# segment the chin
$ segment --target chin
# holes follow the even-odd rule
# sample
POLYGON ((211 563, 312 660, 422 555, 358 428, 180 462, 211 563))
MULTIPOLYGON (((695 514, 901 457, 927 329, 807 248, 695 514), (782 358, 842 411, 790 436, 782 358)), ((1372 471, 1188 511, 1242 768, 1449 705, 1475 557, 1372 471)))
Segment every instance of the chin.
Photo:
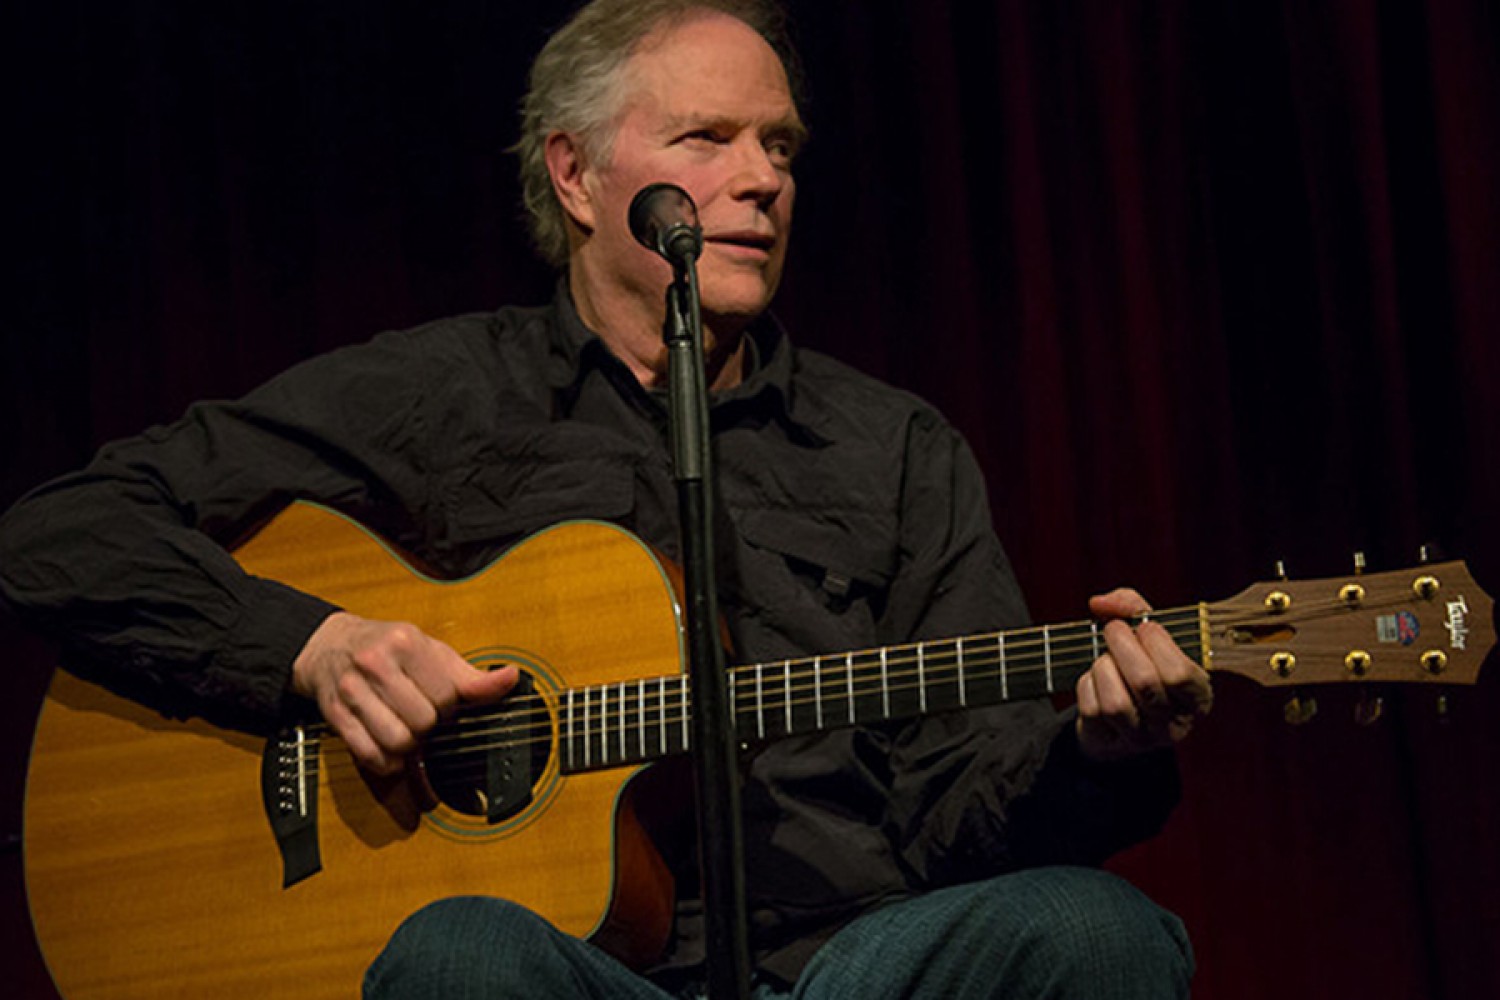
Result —
POLYGON ((700 282, 702 310, 705 316, 749 322, 767 310, 776 288, 758 277, 754 280, 700 282))

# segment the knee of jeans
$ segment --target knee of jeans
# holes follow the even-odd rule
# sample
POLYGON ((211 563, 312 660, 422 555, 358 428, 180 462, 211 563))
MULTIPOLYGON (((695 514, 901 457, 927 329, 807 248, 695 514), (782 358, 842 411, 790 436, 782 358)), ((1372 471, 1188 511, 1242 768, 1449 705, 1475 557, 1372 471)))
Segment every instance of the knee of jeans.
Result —
MULTIPOLYGON (((365 977, 366 996, 407 995, 405 983, 421 980, 425 996, 444 997, 444 978, 451 973, 465 982, 476 979, 498 980, 524 976, 524 961, 547 951, 546 939, 552 929, 533 912, 503 899, 476 896, 446 898, 424 906, 403 921, 365 977)), ((460 989, 450 995, 462 995, 460 989)))
POLYGON ((500 939, 514 944, 527 942, 539 935, 547 935, 549 928, 542 919, 522 906, 500 898, 477 896, 462 896, 441 899, 426 905, 404 920, 392 938, 392 944, 425 949, 436 947, 449 950, 500 939))
POLYGON ((1015 883, 996 891, 995 906, 1007 907, 1013 916, 1019 906, 1024 914, 1022 940, 1014 943, 1031 958, 1043 960, 1060 973, 1087 977, 1128 975, 1135 979, 1148 976, 1159 981, 1186 984, 1193 971, 1191 948, 1181 921, 1124 880, 1096 869, 1054 868, 1022 873, 1025 883, 1018 899, 1015 883))

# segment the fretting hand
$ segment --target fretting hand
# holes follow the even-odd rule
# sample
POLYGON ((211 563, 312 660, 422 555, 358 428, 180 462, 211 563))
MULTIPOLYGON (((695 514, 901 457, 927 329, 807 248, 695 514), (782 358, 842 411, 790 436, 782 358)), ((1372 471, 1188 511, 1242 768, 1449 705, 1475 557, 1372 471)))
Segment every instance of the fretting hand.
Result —
POLYGON ((1079 712, 1076 735, 1084 755, 1098 762, 1119 760, 1157 748, 1173 745, 1188 735, 1197 719, 1207 714, 1212 707, 1212 690, 1207 672, 1185 655, 1162 625, 1148 620, 1132 628, 1125 619, 1151 611, 1150 606, 1137 591, 1122 588, 1090 599, 1090 612, 1106 621, 1103 630, 1108 649, 1079 680, 1076 687, 1079 712))

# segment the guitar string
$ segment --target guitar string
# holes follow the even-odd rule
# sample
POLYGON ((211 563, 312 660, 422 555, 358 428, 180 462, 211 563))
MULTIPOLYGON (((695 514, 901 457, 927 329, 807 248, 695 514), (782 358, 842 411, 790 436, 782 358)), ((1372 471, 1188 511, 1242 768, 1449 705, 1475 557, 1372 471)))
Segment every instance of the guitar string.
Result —
MULTIPOLYGON (((795 693, 814 692, 814 702, 820 690, 826 690, 834 708, 848 705, 849 695, 834 688, 837 681, 818 681, 820 670, 832 678, 847 677, 846 659, 855 662, 860 684, 873 681, 870 671, 881 650, 873 649, 735 667, 729 671, 736 701, 758 702, 753 694, 756 670, 769 670, 782 692, 789 685, 795 693)), ((1007 676, 1025 677, 1028 673, 1023 664, 1049 647, 1055 657, 1068 657, 1082 644, 1094 649, 1096 636, 1086 621, 1008 632, 1002 667, 1014 659, 1018 667, 1004 671, 1007 676), (1055 630, 1060 634, 1030 641, 1013 636, 1055 630)), ((965 637, 962 641, 971 647, 959 663, 959 640, 949 639, 887 647, 887 669, 917 663, 920 655, 939 670, 961 669, 965 680, 985 681, 995 675, 978 674, 970 678, 968 666, 984 666, 998 661, 977 657, 971 648, 999 640, 999 632, 965 637)), ((473 729, 474 722, 513 720, 523 706, 534 704, 540 710, 546 710, 546 696, 532 695, 506 700, 507 708, 490 715, 466 715, 470 729, 428 739, 429 746, 505 732, 506 727, 489 731, 473 729)), ((1200 611, 1195 607, 1158 612, 1150 617, 1176 631, 1174 638, 1196 638, 1200 611)), ((610 683, 572 689, 618 699, 622 684, 610 683)), ((644 679, 659 688, 663 682, 683 683, 683 674, 644 679)), ((618 732, 618 726, 607 730, 589 730, 574 734, 578 740, 598 739, 603 731, 618 732)), ((638 710, 641 698, 628 687, 642 679, 624 682, 624 692, 638 710)), ((776 711, 785 710, 785 698, 772 703, 776 711)), ((870 688, 862 688, 854 697, 871 694, 870 688)), ((791 699, 794 706, 808 704, 808 700, 791 699)), ((655 702, 660 705, 661 693, 657 690, 655 702)), ((626 730, 634 733, 635 723, 626 730)))
MULTIPOLYGON (((553 722, 550 713, 531 710, 529 715, 541 718, 534 723, 523 719, 519 725, 477 733, 463 733, 463 746, 436 754, 429 753, 424 756, 428 761, 468 757, 476 765, 485 765, 485 759, 477 756, 493 749, 516 748, 553 742, 553 722), (486 743, 475 743, 473 737, 496 735, 502 733, 523 738, 505 738, 486 743)), ((854 698, 878 696, 883 689, 898 695, 916 690, 923 685, 913 682, 918 676, 915 670, 899 670, 888 675, 888 679, 894 678, 898 683, 879 687, 858 687, 854 698)), ((1063 670, 1092 660, 1092 636, 1087 643, 1090 655, 1086 661, 1079 657, 1080 650, 1070 651, 1063 647, 1055 651, 1053 671, 1063 670)), ((1019 665, 1005 671, 1008 677, 1015 678, 1019 687, 1028 676, 1033 676, 1046 672, 1045 665, 1028 667, 1019 665)), ((575 734, 575 739, 601 741, 608 735, 617 735, 619 727, 591 729, 585 734, 575 734)), ((668 730, 682 727, 685 717, 678 713, 678 701, 674 696, 666 724, 668 730)), ((979 669, 968 675, 974 683, 998 679, 1000 674, 979 669)), ((1004 661, 993 657, 974 657, 972 663, 978 668, 1011 661, 1008 655, 1004 661)), ((630 719, 631 712, 627 712, 626 733, 639 737, 639 723, 630 719)), ((830 701, 833 705, 847 706, 847 693, 839 691, 830 701)), ((811 704, 812 698, 792 698, 793 707, 811 704)), ((785 711, 787 701, 779 700, 773 706, 777 713, 785 711)), ((659 730, 660 718, 647 725, 648 732, 659 730)), ((450 778, 462 778, 450 769, 444 775, 450 778)), ((803 693, 808 689, 794 684, 794 692, 803 693)), ((743 716, 750 710, 742 710, 736 714, 743 716)), ((329 758, 331 765, 340 758, 329 758)), ((317 769, 315 765, 309 770, 315 774, 317 769)), ((629 762, 621 760, 610 763, 616 764, 629 762)), ((633 709, 639 711, 639 702, 633 709)), ((914 663, 914 658, 904 662, 914 663)))
MULTIPOLYGON (((461 744, 438 753, 428 752, 423 756, 429 761, 481 754, 494 749, 506 749, 553 742, 553 718, 545 704, 527 710, 481 717, 487 721, 508 720, 511 725, 485 730, 446 734, 448 742, 461 744), (490 742, 475 742, 479 737, 502 736, 490 742)), ((997 664, 1007 664, 1005 675, 1020 687, 1030 678, 1046 673, 1045 664, 1012 664, 1013 658, 1008 655, 1002 660, 993 656, 965 656, 965 665, 972 663, 976 669, 965 673, 974 684, 998 680, 1001 672, 982 669, 997 664)), ((877 684, 857 683, 855 698, 873 698, 885 691, 898 695, 918 690, 918 671, 891 669, 887 675, 888 685, 878 685, 879 676, 860 677, 860 681, 873 681, 877 684)), ((1061 644, 1054 651, 1053 670, 1059 672, 1084 662, 1082 648, 1070 650, 1061 644)), ((575 740, 593 740, 596 746, 607 735, 618 735, 619 727, 610 722, 608 728, 590 726, 587 730, 575 733, 575 740)), ((666 725, 669 730, 683 726, 684 717, 680 712, 679 691, 669 696, 666 725)), ((790 703, 794 708, 812 704, 811 687, 794 682, 790 703)), ((641 727, 638 721, 640 707, 638 700, 626 714, 625 732, 638 739, 641 727)), ((660 716, 655 714, 655 704, 647 702, 653 717, 647 722, 646 730, 657 734, 661 725, 660 716)), ((846 689, 841 689, 828 699, 833 704, 846 707, 848 700, 846 689)), ((784 713, 788 702, 784 697, 771 704, 776 713, 784 713)), ((888 661, 888 667, 895 668, 899 663, 914 664, 917 660, 913 657, 903 661, 888 661)), ((1092 660, 1092 642, 1088 642, 1088 659, 1092 660)), ((742 708, 737 714, 742 717, 752 710, 742 708)), ((935 664, 932 669, 951 669, 935 664)))
MULTIPOLYGON (((733 684, 743 687, 754 686, 753 674, 757 669, 782 671, 784 663, 791 663, 794 683, 809 678, 815 673, 812 664, 816 661, 831 664, 849 658, 859 661, 877 661, 883 650, 887 655, 887 663, 891 666, 916 662, 919 645, 941 656, 955 656, 958 639, 937 639, 926 641, 813 656, 796 657, 789 660, 739 665, 727 668, 733 684)), ((963 643, 973 645, 996 641, 1004 634, 1007 658, 1014 656, 1019 659, 1048 645, 1055 651, 1068 648, 1064 643, 1093 642, 1092 630, 1086 635, 1079 634, 1090 627, 1088 622, 1072 622, 1045 626, 979 634, 963 637, 963 643), (1036 639, 1019 638, 1035 633, 1036 639), (1051 633, 1044 640, 1043 631, 1051 633)), ((505 718, 518 705, 547 701, 546 696, 534 693, 507 697, 502 704, 508 707, 489 715, 477 714, 465 715, 468 722, 505 718)), ((1198 608, 1174 609, 1151 615, 1151 619, 1159 623, 1172 622, 1179 627, 1185 623, 1185 616, 1190 616, 1192 628, 1182 634, 1186 637, 1196 633, 1198 608)), ((659 677, 633 678, 624 683, 676 681, 686 675, 672 674, 659 677)), ((570 690, 579 691, 618 687, 616 682, 605 685, 584 685, 570 690)), ((327 728, 326 723, 316 723, 304 728, 327 728)))
MULTIPOLYGON (((879 658, 876 650, 783 661, 771 666, 779 693, 784 692, 788 679, 795 696, 812 692, 813 698, 791 698, 793 706, 813 703, 823 690, 834 704, 844 705, 848 703, 846 658, 856 662, 856 698, 878 692, 882 688, 867 686, 879 680, 870 669, 879 658), (823 662, 822 668, 804 668, 801 664, 812 664, 816 659, 823 662), (819 684, 819 672, 825 676, 819 684)), ((1037 656, 1042 644, 1006 644, 1004 658, 995 658, 992 653, 980 656, 979 646, 986 648, 998 639, 998 634, 966 637, 963 641, 971 647, 963 654, 961 663, 956 640, 942 640, 921 644, 928 648, 922 658, 936 671, 950 672, 953 679, 961 666, 966 680, 978 682, 999 677, 999 673, 970 673, 969 666, 982 667, 999 663, 1003 666, 1014 660, 1018 666, 1004 671, 1006 676, 1024 677, 1033 672, 1045 672, 1045 665, 1028 670, 1024 664, 1037 656)), ((1085 646, 1091 654, 1095 646, 1094 636, 1070 634, 1057 637, 1049 645, 1057 665, 1069 665, 1085 646)), ((511 710, 465 717, 466 723, 512 720, 521 707, 547 708, 546 698, 529 694, 512 706, 511 710)), ((619 684, 596 685, 576 690, 614 694, 618 713, 618 695, 622 689, 638 714, 641 701, 635 680, 619 684)), ((754 702, 745 690, 754 688, 756 664, 730 670, 737 697, 745 697, 754 702)), ((481 730, 470 727, 462 733, 447 732, 428 741, 428 746, 440 746, 445 742, 498 733, 505 730, 481 730)), ((917 655, 888 656, 886 662, 890 677, 915 676, 915 672, 902 673, 898 668, 918 663, 917 655)), ((682 684, 685 675, 647 679, 646 684, 659 686, 660 679, 682 684)), ((647 694, 648 704, 661 704, 660 691, 647 694)), ((777 711, 785 708, 786 698, 773 702, 777 711)), ((597 739, 602 731, 590 729, 586 735, 597 739)), ((917 644, 898 648, 916 653, 917 644)), ((1098 644, 1103 651, 1102 635, 1098 644)))
MULTIPOLYGON (((429 759, 438 759, 456 754, 479 754, 498 747, 521 746, 542 742, 552 743, 552 719, 544 704, 530 713, 534 717, 540 715, 540 726, 527 723, 519 711, 509 712, 509 725, 501 728, 478 732, 467 730, 449 737, 450 742, 455 740, 461 744, 457 749, 428 755, 429 759), (528 738, 517 740, 504 738, 492 743, 476 743, 475 737, 519 733, 528 738), (540 732, 540 736, 531 735, 540 732)), ((1057 661, 1053 667, 1069 668, 1077 662, 1073 659, 1066 643, 1059 641, 1056 645, 1057 661)), ((618 733, 621 727, 616 727, 613 734, 608 728, 595 729, 591 726, 588 731, 575 734, 575 739, 582 741, 605 739, 606 734, 613 735, 618 733)), ((1046 666, 1027 668, 1018 664, 1015 668, 1005 672, 1019 679, 1029 674, 1044 670, 1046 666)), ((639 736, 639 724, 631 720, 631 713, 627 711, 624 733, 639 736)), ((933 665, 941 670, 941 664, 935 661, 944 655, 956 661, 956 640, 943 640, 938 643, 954 642, 954 649, 945 653, 940 650, 933 665)), ((831 692, 830 704, 836 708, 848 703, 847 695, 836 692, 831 692)), ((666 723, 669 727, 682 726, 683 717, 677 714, 675 704, 666 723)), ((974 667, 981 667, 998 661, 986 657, 973 659, 974 667)), ((1081 641, 1086 641, 1092 654, 1093 646, 1093 633, 1088 636, 1075 636, 1081 641)), ((870 689, 862 685, 855 698, 871 695, 870 689)), ((981 670, 973 674, 973 679, 977 682, 985 680, 987 675, 981 670)), ((809 700, 805 697, 792 699, 792 705, 807 705, 809 700)), ((899 692, 912 690, 912 685, 898 684, 893 690, 899 692)), ((778 701, 773 704, 773 709, 778 712, 786 708, 786 702, 778 701)), ((806 686, 799 683, 794 685, 794 690, 800 694, 807 690, 806 686)), ((897 671, 898 681, 911 676, 909 672, 897 671)), ((1155 616, 1158 621, 1171 616, 1164 612, 1155 616)), ((907 658, 897 663, 911 663, 913 659, 907 658)), ((799 670, 799 679, 807 676, 799 670)), ((634 708, 638 712, 640 705, 638 700, 634 708)), ((1025 644, 1015 644, 1017 649, 1025 644)), ((653 725, 660 727, 660 720, 653 725)), ((1068 626, 1056 626, 1061 630, 1068 626)), ((738 714, 749 714, 747 710, 738 714)), ((743 672, 747 668, 737 668, 743 672)), ((630 742, 627 734, 626 743, 630 742)))
MULTIPOLYGON (((1046 666, 1007 665, 1036 655, 1036 650, 1050 644, 1053 655, 1053 671, 1078 665, 1076 646, 1086 645, 1092 655, 1095 633, 1078 634, 1090 624, 1086 622, 1055 625, 1007 632, 1006 658, 964 655, 965 677, 975 684, 1000 677, 999 673, 986 673, 982 668, 1000 663, 1006 676, 1017 680, 1046 671, 1046 666), (1022 640, 1013 637, 1025 634, 1038 636, 1055 631, 1062 634, 1048 642, 1043 639, 1022 640)), ((506 712, 466 717, 465 723, 503 721, 507 724, 497 728, 446 733, 437 739, 443 743, 459 744, 452 749, 426 753, 427 760, 486 753, 490 750, 553 742, 553 721, 546 699, 538 694, 519 698, 534 703, 531 708, 513 706, 506 712), (474 742, 489 737, 499 737, 495 742, 474 742)), ((1288 612, 1270 617, 1259 608, 1210 611, 1210 626, 1217 634, 1237 624, 1294 624, 1330 613, 1348 613, 1348 605, 1341 601, 1314 602, 1295 613, 1288 612)), ((947 639, 887 648, 887 667, 916 664, 918 647, 938 647, 928 659, 935 670, 953 670, 957 660, 957 640, 947 639), (888 654, 899 650, 905 654, 894 659, 888 654)), ((783 662, 796 668, 791 675, 793 691, 799 696, 817 688, 803 683, 817 672, 804 666, 821 660, 837 678, 839 661, 878 656, 878 649, 797 659, 783 662)), ((1177 638, 1197 636, 1200 609, 1193 607, 1153 613, 1150 618, 1162 624, 1177 638)), ((913 670, 898 670, 886 676, 898 680, 897 685, 871 688, 861 682, 875 679, 867 675, 870 664, 865 663, 866 673, 856 682, 855 701, 876 696, 884 689, 898 694, 911 691, 923 685, 900 683, 917 675, 913 670)), ((736 688, 753 685, 752 671, 769 666, 779 673, 785 668, 780 664, 750 664, 729 670, 736 688)), ((618 735, 620 728, 608 720, 616 717, 611 711, 605 727, 574 733, 574 740, 601 742, 609 735, 618 735)), ((632 737, 639 737, 640 723, 631 717, 638 716, 640 705, 638 698, 626 713, 625 730, 627 749, 632 737)), ((827 699, 837 717, 837 709, 847 707, 849 698, 846 690, 830 690, 827 699)), ((666 720, 667 729, 682 727, 684 719, 674 703, 666 720)), ((964 638, 965 645, 999 639, 999 633, 964 638)), ((809 704, 813 699, 795 696, 789 701, 793 708, 809 704)), ((773 712, 784 713, 788 702, 784 699, 772 703, 773 712)), ((647 731, 658 732, 662 724, 659 717, 647 723, 647 731)), ((742 718, 755 710, 740 706, 736 715, 742 718)), ((577 690, 607 690, 617 687, 612 684, 577 690)), ((682 674, 664 678, 682 683, 682 674)), ((605 762, 610 765, 631 762, 627 759, 605 762)), ((943 683, 953 683, 956 671, 943 683)), ((1368 609, 1372 602, 1366 601, 1363 608, 1368 609)))
MULTIPOLYGON (((728 671, 736 688, 754 686, 753 673, 758 669, 778 672, 779 683, 784 663, 791 662, 793 682, 804 680, 816 671, 815 663, 828 664, 837 674, 839 662, 847 657, 859 661, 873 661, 882 651, 876 648, 849 652, 801 657, 790 660, 735 666, 728 671)), ((1074 622, 1004 632, 1007 654, 1019 659, 1049 644, 1055 650, 1067 648, 1061 643, 1072 641, 1093 642, 1093 634, 1081 635, 1089 622, 1074 622), (1044 630, 1055 634, 1040 639, 1044 630), (1017 638, 1033 634, 1039 638, 1017 638)), ((1335 612, 1347 611, 1347 605, 1334 600, 1322 608, 1312 608, 1296 617, 1289 614, 1271 619, 1260 609, 1250 609, 1236 618, 1223 611, 1210 613, 1211 631, 1221 633, 1238 625, 1271 621, 1299 621, 1311 619, 1318 611, 1335 612)), ((889 664, 914 663, 919 645, 939 657, 956 656, 957 639, 941 639, 886 647, 889 664)), ((1189 626, 1177 638, 1196 638, 1200 609, 1190 606, 1151 614, 1151 620, 1178 628, 1189 626)), ((962 638, 965 644, 976 644, 997 640, 1002 633, 983 633, 962 638)), ((509 706, 523 705, 528 701, 545 701, 543 695, 522 695, 504 702, 509 706)), ((617 682, 600 685, 585 685, 571 690, 588 691, 617 688, 617 682)), ((683 674, 644 678, 648 683, 679 679, 683 674)), ((470 722, 483 721, 484 715, 465 716, 470 722)), ((503 709, 492 717, 498 718, 506 714, 503 709)), ((640 677, 624 683, 638 683, 640 677)))

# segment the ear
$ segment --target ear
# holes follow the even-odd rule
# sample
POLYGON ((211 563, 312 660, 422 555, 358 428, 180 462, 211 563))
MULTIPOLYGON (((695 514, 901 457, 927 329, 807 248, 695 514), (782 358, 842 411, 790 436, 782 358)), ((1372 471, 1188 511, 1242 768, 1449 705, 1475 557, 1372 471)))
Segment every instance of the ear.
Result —
POLYGON ((575 223, 587 232, 594 231, 596 220, 595 204, 588 181, 590 168, 580 140, 571 134, 557 131, 547 135, 544 146, 544 158, 556 194, 564 210, 575 223))

